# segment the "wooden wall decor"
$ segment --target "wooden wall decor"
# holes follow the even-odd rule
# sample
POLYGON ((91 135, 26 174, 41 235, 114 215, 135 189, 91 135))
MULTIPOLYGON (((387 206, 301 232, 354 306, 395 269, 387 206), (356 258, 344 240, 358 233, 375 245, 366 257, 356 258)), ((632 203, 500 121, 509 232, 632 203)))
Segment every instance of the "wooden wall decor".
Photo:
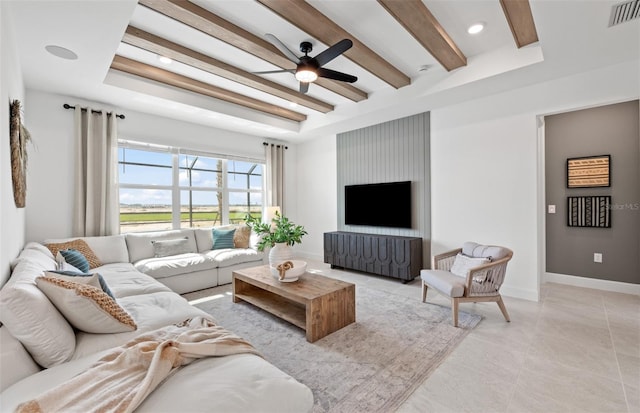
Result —
POLYGON ((596 156, 576 158, 571 158, 567 159, 567 188, 609 187, 611 184, 610 175, 611 155, 596 156))
POLYGON ((19 208, 24 208, 26 203, 26 183, 27 153, 26 148, 27 142, 31 140, 30 134, 22 124, 21 119, 21 105, 19 100, 13 100, 10 104, 10 150, 12 179, 15 205, 19 208))

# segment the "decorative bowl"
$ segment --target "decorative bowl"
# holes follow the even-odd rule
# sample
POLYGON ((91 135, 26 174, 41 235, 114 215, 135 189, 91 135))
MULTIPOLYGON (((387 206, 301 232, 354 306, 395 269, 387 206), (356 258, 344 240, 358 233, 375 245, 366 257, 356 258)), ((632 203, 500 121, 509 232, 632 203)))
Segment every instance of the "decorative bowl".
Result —
POLYGON ((280 279, 280 274, 277 266, 270 266, 270 270, 272 275, 277 279, 282 282, 293 282, 298 280, 301 275, 305 273, 307 266, 307 262, 299 260, 289 260, 293 265, 293 267, 285 271, 285 275, 284 279, 280 279))

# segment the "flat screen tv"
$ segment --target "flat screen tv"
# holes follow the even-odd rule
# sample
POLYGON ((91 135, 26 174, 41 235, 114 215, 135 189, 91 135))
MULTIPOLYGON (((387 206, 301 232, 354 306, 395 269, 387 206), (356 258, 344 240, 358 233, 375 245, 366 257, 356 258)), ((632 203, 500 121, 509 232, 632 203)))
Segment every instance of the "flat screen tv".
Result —
POLYGON ((345 225, 359 225, 402 228, 411 228, 411 181, 395 182, 345 186, 345 225))

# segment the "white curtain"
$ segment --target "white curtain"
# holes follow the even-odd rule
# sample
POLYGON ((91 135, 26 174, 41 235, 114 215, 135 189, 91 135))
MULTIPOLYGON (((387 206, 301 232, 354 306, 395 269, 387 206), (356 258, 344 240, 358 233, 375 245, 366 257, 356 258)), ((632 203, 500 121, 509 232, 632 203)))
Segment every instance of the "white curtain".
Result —
POLYGON ((75 188, 72 236, 97 236, 119 234, 119 226, 118 179, 117 170, 117 124, 115 114, 108 115, 104 110, 99 113, 93 113, 90 107, 83 111, 77 104, 74 115, 75 131, 75 188))
POLYGON ((284 199, 284 163, 284 156, 286 148, 282 145, 272 144, 265 144, 266 172, 265 170, 266 180, 266 189, 267 197, 265 207, 269 207, 276 206, 280 207, 280 211, 284 214, 285 210, 284 199))

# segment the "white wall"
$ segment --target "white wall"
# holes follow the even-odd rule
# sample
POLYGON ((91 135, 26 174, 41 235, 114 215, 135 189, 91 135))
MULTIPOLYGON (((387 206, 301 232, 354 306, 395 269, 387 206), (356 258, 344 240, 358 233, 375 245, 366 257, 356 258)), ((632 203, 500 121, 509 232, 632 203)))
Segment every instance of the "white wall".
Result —
MULTIPOLYGON (((639 96, 639 63, 635 61, 482 98, 433 110, 431 114, 432 255, 458 247, 466 240, 504 245, 515 251, 502 292, 506 295, 533 300, 539 299, 539 278, 542 272, 540 243, 544 201, 539 182, 540 168, 536 116, 633 99, 639 96)), ((328 165, 337 158, 328 138, 322 137, 298 146, 298 205, 305 218, 301 223, 313 229, 302 245, 306 254, 322 255, 322 233, 333 229, 336 224, 335 206, 336 180, 331 167, 323 168, 317 173, 311 172, 310 165, 328 165)), ((378 123, 374 118, 370 124, 378 123)))
POLYGON ((296 253, 303 257, 323 261, 323 232, 337 231, 337 180, 336 135, 328 135, 297 145, 296 173, 297 179, 295 192, 297 197, 297 211, 294 222, 305 226, 308 233, 303 239, 302 244, 296 246, 296 253))
MULTIPOLYGON (((14 203, 12 183, 9 143, 9 101, 16 99, 21 101, 24 114, 23 122, 30 131, 30 122, 33 118, 30 114, 24 98, 24 86, 16 51, 12 24, 9 14, 9 2, 0 1, 0 166, 1 170, 0 175, 0 286, 4 284, 10 275, 10 263, 19 253, 24 243, 25 235, 25 210, 16 208, 14 203)), ((27 180, 27 193, 32 190, 27 180)), ((28 148, 29 156, 32 152, 32 148, 28 148)), ((32 167, 32 161, 28 167, 32 167)))
POLYGON ((118 121, 119 138, 213 152, 221 154, 229 154, 257 159, 264 159, 263 139, 261 138, 155 116, 128 110, 122 110, 105 105, 76 98, 37 91, 27 90, 27 98, 30 103, 29 112, 31 121, 29 126, 35 141, 36 149, 30 158, 29 181, 29 188, 27 200, 26 237, 27 241, 40 241, 47 238, 71 237, 73 182, 73 111, 62 108, 64 103, 78 104, 125 114, 126 119, 118 121))
POLYGON ((539 187, 539 157, 536 116, 637 98, 640 93, 638 78, 639 68, 637 61, 551 81, 432 111, 432 253, 436 254, 457 247, 466 240, 503 245, 515 250, 503 289, 503 294, 534 300, 538 300, 538 280, 542 273, 539 226, 544 224, 539 213, 545 206, 539 187))

